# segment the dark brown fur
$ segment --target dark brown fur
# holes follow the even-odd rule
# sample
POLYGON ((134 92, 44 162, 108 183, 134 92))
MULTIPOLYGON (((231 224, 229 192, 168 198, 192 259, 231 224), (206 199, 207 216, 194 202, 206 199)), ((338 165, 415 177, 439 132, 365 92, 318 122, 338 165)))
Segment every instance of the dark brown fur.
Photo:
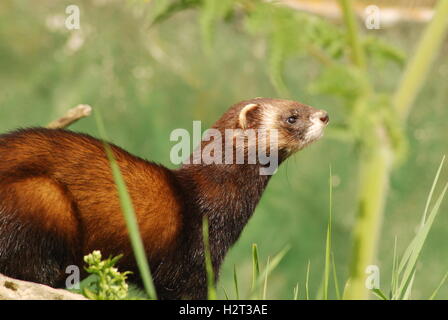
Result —
MULTIPOLYGON (((102 142, 87 135, 61 130, 37 129, 18 130, 0 137, 0 273, 20 279, 38 282, 54 286, 64 286, 66 265, 83 265, 82 257, 94 250, 101 250, 103 256, 124 254, 119 266, 121 270, 129 270, 135 273, 134 281, 139 281, 138 274, 111 171, 102 142)), ((113 145, 113 152, 122 172, 136 211, 139 225, 159 297, 165 299, 192 298, 206 298, 206 282, 201 231, 202 217, 209 218, 212 261, 217 275, 227 250, 237 239, 254 210, 270 178, 259 174, 259 165, 185 165, 174 171, 136 157, 113 145)), ((289 108, 293 101, 256 99, 239 103, 231 108, 214 126, 219 129, 238 127, 238 113, 248 103, 284 103, 289 108)), ((261 114, 250 114, 248 120, 252 127, 257 127, 261 114)), ((309 115, 315 109, 295 103, 293 107, 309 115)), ((286 158, 286 153, 280 156, 286 158)))

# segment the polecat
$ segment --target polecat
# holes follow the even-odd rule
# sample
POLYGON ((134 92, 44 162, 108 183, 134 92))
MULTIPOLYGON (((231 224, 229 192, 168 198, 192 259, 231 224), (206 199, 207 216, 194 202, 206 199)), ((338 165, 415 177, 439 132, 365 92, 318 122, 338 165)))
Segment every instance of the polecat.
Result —
MULTIPOLYGON (((139 281, 138 274, 108 159, 105 153, 103 142, 87 135, 68 131, 38 128, 14 131, 0 136, 0 273, 20 279, 37 282, 57 287, 64 286, 66 265, 83 265, 82 257, 94 250, 101 250, 104 256, 123 254, 118 268, 132 271, 136 276, 134 280, 139 281)), ((208 217, 210 249, 216 275, 229 248, 234 244, 254 210, 271 176, 260 174, 261 163, 185 164, 175 171, 132 155, 112 144, 112 149, 132 199, 159 298, 166 299, 190 298, 195 299, 206 298, 207 291, 202 234, 203 217, 208 217)), ((293 153, 319 138, 329 119, 327 113, 293 101, 261 98, 236 103, 212 127, 222 132, 226 129, 241 129, 237 135, 244 135, 248 129, 268 129, 278 131, 278 155, 280 163, 293 153)), ((205 147, 212 142, 204 140, 201 147, 205 147)))

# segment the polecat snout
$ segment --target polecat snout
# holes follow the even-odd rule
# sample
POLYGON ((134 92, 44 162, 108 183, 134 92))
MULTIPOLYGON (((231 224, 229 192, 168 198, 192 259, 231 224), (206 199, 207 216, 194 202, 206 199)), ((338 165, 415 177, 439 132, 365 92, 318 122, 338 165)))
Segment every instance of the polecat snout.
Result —
MULTIPOLYGON (((87 135, 67 131, 38 128, 17 131, 0 136, 0 273, 20 279, 58 286, 65 286, 65 270, 68 265, 83 265, 82 257, 94 250, 101 250, 104 256, 124 254, 119 264, 120 269, 134 271, 134 281, 139 282, 138 270, 133 256, 116 189, 102 142, 87 135)), ((256 159, 251 163, 191 163, 182 165, 179 170, 172 170, 136 157, 117 147, 111 146, 120 167, 133 203, 158 294, 161 299, 205 298, 207 291, 202 234, 202 223, 204 215, 208 218, 210 248, 216 275, 226 253, 237 239, 254 210, 271 176, 260 174, 260 167, 266 166, 256 159)), ((293 153, 321 137, 324 128, 328 122, 327 113, 293 101, 257 98, 239 103, 230 108, 212 127, 223 133, 226 129, 241 129, 229 139, 236 139, 253 129, 271 130, 277 132, 279 164, 293 153)), ((205 147, 212 141, 205 139, 201 145, 205 147)), ((256 145, 264 145, 256 135, 256 145)), ((228 137, 220 143, 230 142, 228 137)))

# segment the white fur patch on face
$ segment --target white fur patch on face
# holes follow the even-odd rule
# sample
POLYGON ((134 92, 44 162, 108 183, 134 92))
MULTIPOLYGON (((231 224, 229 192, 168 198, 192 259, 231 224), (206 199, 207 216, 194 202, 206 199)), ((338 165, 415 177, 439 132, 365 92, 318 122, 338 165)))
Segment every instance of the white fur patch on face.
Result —
POLYGON ((319 139, 323 136, 323 130, 326 126, 327 125, 318 118, 321 116, 321 112, 317 112, 319 113, 316 113, 310 117, 310 121, 312 124, 307 130, 307 131, 304 137, 304 145, 308 144, 315 141, 319 139))
POLYGON ((263 121, 260 126, 262 128, 267 130, 275 128, 279 127, 278 126, 278 112, 279 111, 274 108, 264 108, 263 113, 263 118, 262 116, 263 121))

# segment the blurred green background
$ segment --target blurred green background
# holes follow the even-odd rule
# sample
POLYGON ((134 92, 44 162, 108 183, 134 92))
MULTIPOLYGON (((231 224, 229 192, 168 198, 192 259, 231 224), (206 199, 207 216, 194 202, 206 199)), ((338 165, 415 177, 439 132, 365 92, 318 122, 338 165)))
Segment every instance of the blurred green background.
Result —
MULTIPOLYGON (((212 124, 229 106, 238 101, 259 96, 278 97, 267 73, 266 43, 262 39, 243 32, 237 23, 218 25, 211 54, 206 54, 202 46, 197 12, 193 10, 182 11, 156 27, 150 25, 151 6, 141 1, 39 1, 9 0, 0 2, 0 131, 4 132, 20 127, 42 126, 60 116, 68 109, 82 102, 101 109, 111 141, 138 155, 170 167, 169 152, 174 143, 169 141, 169 133, 176 128, 192 129, 192 120, 202 120, 204 128, 212 124), (81 31, 69 31, 64 26, 66 5, 77 4, 81 10, 81 31)), ((273 274, 269 283, 268 299, 292 299, 294 285, 299 282, 299 296, 303 298, 307 262, 311 264, 310 293, 315 296, 322 280, 329 199, 328 188, 329 165, 333 172, 334 190, 333 249, 341 287, 347 276, 351 249, 351 236, 356 204, 354 197, 357 191, 355 146, 325 136, 322 140, 289 159, 272 179, 256 211, 239 240, 230 252, 222 269, 219 291, 222 297, 221 285, 232 294, 233 265, 237 266, 242 293, 250 285, 251 269, 251 243, 258 243, 262 262, 289 243, 291 250, 273 274)), ((439 162, 448 149, 447 121, 448 117, 448 43, 446 40, 411 114, 407 131, 410 144, 408 157, 393 173, 380 244, 378 264, 381 271, 381 283, 389 284, 394 237, 398 236, 398 248, 401 253, 412 237, 420 220, 431 184, 439 162)), ((445 202, 426 243, 418 266, 413 298, 428 298, 448 268, 448 253, 446 249, 448 226, 448 203, 445 202)), ((318 68, 315 61, 306 55, 287 60, 285 81, 294 99, 328 111, 333 123, 344 118, 342 102, 330 96, 312 95, 309 88, 318 68)), ((403 23, 379 30, 364 30, 393 43, 411 56, 424 24, 403 23)), ((391 65, 374 77, 381 87, 392 90, 396 88, 401 68, 391 65)), ((93 117, 78 122, 70 129, 98 136, 93 117)), ((440 290, 440 297, 448 297, 448 285, 440 290)), ((442 182, 448 179, 446 169, 442 176, 442 182)))

